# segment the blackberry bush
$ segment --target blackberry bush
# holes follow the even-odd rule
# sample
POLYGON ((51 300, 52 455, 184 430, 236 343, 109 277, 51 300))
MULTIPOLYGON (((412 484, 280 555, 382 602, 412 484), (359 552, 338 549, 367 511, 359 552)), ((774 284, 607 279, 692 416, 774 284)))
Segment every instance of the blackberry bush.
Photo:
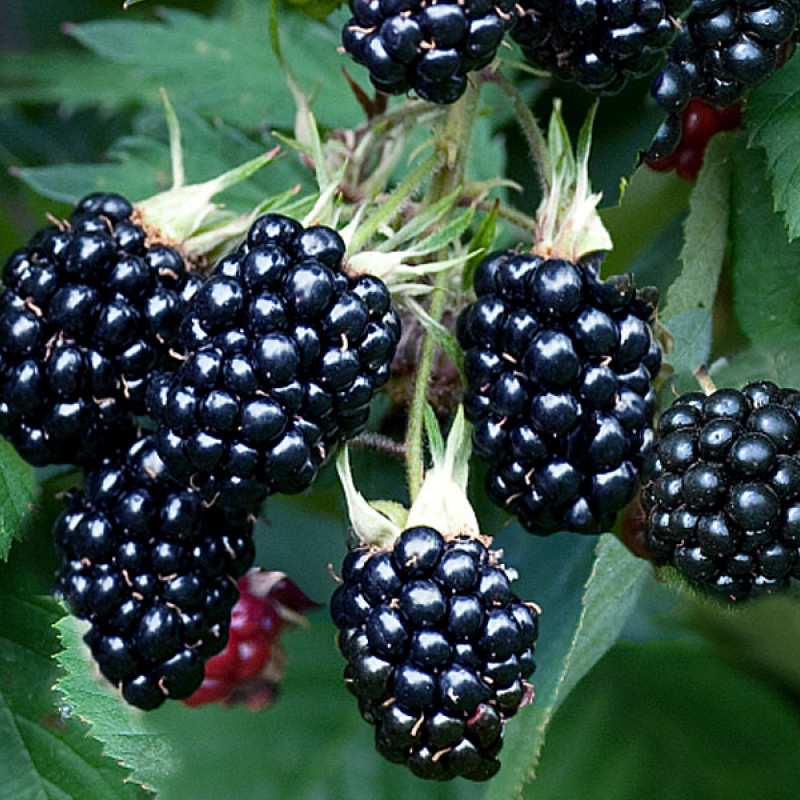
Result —
POLYGON ((370 399, 389 377, 389 367, 399 336, 399 322, 386 287, 377 277, 348 275, 344 261, 345 245, 336 231, 322 225, 305 228, 293 218, 269 213, 255 221, 238 250, 222 260, 195 298, 182 325, 180 343, 186 354, 178 372, 152 382, 148 409, 158 424, 157 449, 178 482, 195 487, 204 499, 253 505, 272 492, 293 493, 307 488, 338 442, 362 431, 368 420, 370 399))
POLYGON ((656 564, 673 566, 696 587, 734 601, 787 588, 791 577, 800 577, 800 393, 793 389, 779 389, 773 382, 765 381, 747 384, 742 390, 719 389, 706 396, 696 392, 681 395, 658 420, 658 442, 643 471, 642 504, 646 514, 645 539, 656 564))
POLYGON ((201 686, 205 661, 226 647, 231 611, 238 597, 235 581, 250 567, 255 553, 250 519, 221 507, 205 507, 198 495, 171 482, 150 436, 136 440, 125 453, 105 459, 86 474, 84 489, 72 494, 52 533, 63 560, 57 579, 57 591, 76 615, 92 623, 85 639, 102 674, 121 689, 126 701, 145 710, 160 706, 166 698, 187 699, 201 686))
POLYGON ((599 94, 612 94, 622 89, 629 77, 638 77, 650 73, 664 62, 667 50, 678 35, 679 27, 676 17, 688 9, 690 0, 535 0, 523 0, 518 5, 519 21, 512 34, 528 60, 535 66, 566 80, 574 81, 588 91, 599 94))
POLYGON ((506 31, 512 28, 517 16, 516 5, 510 0, 445 0, 441 2, 426 0, 350 0, 352 18, 343 26, 342 39, 345 50, 354 61, 366 67, 373 85, 381 92, 388 94, 400 94, 413 90, 423 99, 436 104, 452 104, 465 92, 469 73, 487 66, 493 61, 506 31))
POLYGON ((37 231, 25 247, 12 254, 5 265, 0 300, 0 430, 27 461, 38 466, 56 463, 97 464, 112 443, 132 427, 131 417, 144 411, 144 397, 150 373, 164 364, 186 309, 201 279, 188 271, 177 249, 151 241, 151 234, 139 224, 132 205, 119 194, 94 194, 84 197, 74 208, 69 220, 37 231))

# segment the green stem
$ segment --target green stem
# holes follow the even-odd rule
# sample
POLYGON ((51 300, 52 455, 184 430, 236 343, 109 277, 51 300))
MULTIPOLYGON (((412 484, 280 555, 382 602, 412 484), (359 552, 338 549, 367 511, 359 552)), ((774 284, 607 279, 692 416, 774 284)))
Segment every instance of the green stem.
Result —
POLYGON ((537 166, 543 194, 548 196, 551 192, 551 181, 552 167, 550 154, 546 139, 529 105, 516 86, 500 72, 494 72, 491 79, 500 88, 510 101, 517 121, 521 128, 529 147, 533 159, 537 166))
MULTIPOLYGON (((446 196, 462 183, 478 104, 480 88, 470 86, 462 99, 451 108, 445 126, 438 139, 437 150, 444 157, 441 169, 434 175, 426 201, 431 205, 446 196)), ((427 392, 436 352, 436 340, 430 332, 424 332, 421 352, 409 414, 406 435, 406 459, 410 501, 412 505, 419 494, 424 477, 423 441, 425 408, 427 401, 427 392)), ((441 321, 446 297, 447 270, 437 274, 428 311, 430 317, 436 322, 441 321)))
POLYGON ((388 198, 384 204, 361 225, 350 243, 349 250, 352 253, 358 252, 375 232, 396 213, 403 203, 419 186, 430 173, 435 170, 442 156, 438 151, 421 162, 409 174, 396 188, 388 198))

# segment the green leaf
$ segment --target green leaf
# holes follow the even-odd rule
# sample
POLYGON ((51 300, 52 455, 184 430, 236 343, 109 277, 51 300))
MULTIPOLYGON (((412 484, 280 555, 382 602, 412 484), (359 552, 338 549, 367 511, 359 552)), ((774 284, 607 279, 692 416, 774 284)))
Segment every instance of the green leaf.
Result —
MULTIPOLYGON (((184 10, 164 8, 161 12, 162 21, 104 20, 73 26, 69 31, 79 42, 103 58, 136 67, 146 78, 158 81, 175 101, 245 128, 264 126, 292 128, 296 108, 291 92, 282 77, 276 57, 269 43, 267 4, 254 5, 234 17, 207 17, 184 10)), ((337 26, 310 21, 307 16, 284 10, 281 14, 281 35, 292 44, 293 59, 288 59, 293 72, 308 93, 326 83, 325 91, 316 92, 314 111, 320 123, 326 126, 344 125, 352 121, 356 103, 338 72, 346 58, 337 53, 340 35, 337 26)))
POLYGON ((105 754, 130 771, 130 779, 157 790, 164 779, 176 766, 172 748, 166 740, 143 725, 144 713, 129 706, 111 686, 97 675, 88 650, 81 637, 88 627, 71 616, 65 616, 55 625, 63 649, 55 656, 63 672, 55 687, 63 695, 73 714, 88 723, 93 737, 103 743, 105 754))
POLYGON ((56 665, 51 656, 58 644, 52 625, 61 613, 53 600, 19 592, 12 569, 14 560, 0 570, 0 726, 0 769, 3 796, 17 800, 45 800, 49 798, 69 800, 128 800, 146 795, 142 788, 126 781, 129 774, 113 760, 102 755, 100 743, 86 736, 87 727, 65 709, 59 710, 51 688, 56 676, 56 665))
POLYGON ((665 320, 690 309, 700 308, 710 312, 715 298, 727 245, 729 228, 732 176, 731 145, 729 137, 717 136, 708 150, 694 190, 691 197, 689 214, 684 224, 684 245, 681 255, 683 266, 681 273, 669 289, 662 315, 665 320))
MULTIPOLYGON (((535 704, 521 710, 507 727, 502 770, 489 786, 486 795, 487 800, 511 800, 519 796, 523 786, 533 777, 545 740, 547 728, 557 709, 574 687, 615 642, 626 620, 635 606, 642 580, 650 568, 647 563, 634 557, 612 534, 605 534, 598 542, 590 575, 585 584, 580 615, 569 628, 569 636, 561 639, 555 655, 561 658, 560 668, 547 674, 538 673, 535 704)), ((545 606, 541 625, 547 626, 547 610, 545 606)))
MULTIPOLYGON (((22 169, 16 173, 23 181, 40 194, 62 202, 73 203, 86 194, 96 191, 120 191, 134 202, 150 197, 169 188, 171 172, 170 148, 163 110, 159 110, 138 116, 134 135, 123 137, 110 149, 106 163, 90 164, 63 164, 22 169)), ((187 181, 194 183, 211 180, 237 164, 259 156, 265 148, 227 125, 209 123, 191 110, 178 107, 176 111, 181 131, 187 181)), ((283 159, 269 165, 268 169, 221 193, 225 208, 244 213, 268 196, 275 194, 282 188, 295 185, 312 177, 293 160, 283 159)))
POLYGON ((700 366, 708 364, 711 346, 712 317, 708 310, 698 308, 688 310, 671 317, 667 326, 674 340, 673 352, 665 358, 675 369, 675 375, 671 377, 679 392, 697 388, 697 382, 693 375, 700 366))
POLYGON ((771 178, 776 208, 786 213, 785 219, 792 240, 800 235, 800 136, 800 58, 794 57, 765 83, 751 92, 745 105, 744 114, 750 143, 765 148, 768 172, 771 178))
POLYGON ((782 693, 726 661, 700 640, 650 642, 639 646, 620 642, 571 696, 551 726, 548 747, 543 755, 538 780, 524 791, 527 800, 623 800, 695 798, 706 800, 752 800, 756 798, 792 798, 800 796, 800 775, 796 769, 800 735, 800 715, 782 693))
POLYGON ((797 343, 800 339, 800 317, 796 312, 800 305, 800 243, 788 243, 782 215, 774 210, 765 176, 763 150, 745 150, 742 146, 734 158, 733 209, 731 220, 731 239, 730 256, 733 287, 733 305, 740 330, 757 349, 770 351, 773 362, 790 366, 797 363, 797 343))
POLYGON ((20 459, 12 447, 4 440, 0 440, 0 560, 7 560, 13 539, 21 538, 25 523, 30 514, 33 495, 34 476, 33 469, 20 459))
POLYGON ((685 208, 690 192, 690 185, 673 174, 656 173, 645 167, 640 167, 625 186, 624 191, 617 205, 601 209, 600 213, 615 245, 606 258, 602 270, 604 276, 627 273, 631 270, 631 266, 653 241, 685 208))

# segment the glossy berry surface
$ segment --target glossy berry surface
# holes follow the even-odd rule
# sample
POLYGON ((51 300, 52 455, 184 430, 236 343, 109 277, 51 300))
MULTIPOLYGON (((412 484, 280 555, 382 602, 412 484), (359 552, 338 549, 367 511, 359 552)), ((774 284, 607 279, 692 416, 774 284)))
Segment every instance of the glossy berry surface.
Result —
POLYGON ((68 221, 39 230, 25 247, 12 254, 5 265, 0 300, 0 430, 27 461, 38 466, 54 463, 96 464, 131 425, 131 415, 144 413, 144 394, 150 373, 165 363, 187 306, 201 279, 187 271, 181 256, 175 249, 159 244, 148 244, 146 231, 135 222, 133 206, 116 194, 92 194, 79 201, 68 221))
POLYGON ((679 114, 695 96, 721 108, 732 105, 744 97, 748 90, 764 81, 789 58, 795 48, 793 40, 800 20, 800 4, 795 0, 725 0, 711 3, 694 1, 690 12, 684 21, 681 34, 670 49, 667 62, 652 83, 651 94, 668 114, 679 114))
POLYGON ((516 22, 516 5, 506 0, 489 3, 484 0, 433 0, 405 0, 401 2, 366 2, 362 0, 350 0, 352 16, 342 30, 343 47, 351 58, 368 69, 370 78, 376 89, 387 94, 401 94, 413 89, 422 99, 439 104, 449 104, 457 101, 466 89, 468 73, 487 67, 493 60, 505 34, 516 22))
POLYGON ((597 277, 601 256, 591 254, 577 263, 502 250, 487 257, 478 268, 474 280, 477 301, 463 311, 458 324, 458 339, 465 352, 465 410, 474 427, 473 444, 477 453, 488 461, 487 492, 494 503, 513 513, 530 532, 545 534, 563 530, 596 534, 612 525, 616 514, 636 493, 638 468, 652 441, 653 379, 660 369, 661 350, 650 328, 655 298, 653 290, 636 291, 630 278, 619 276, 604 282, 597 277))
POLYGON ((251 522, 243 515, 217 506, 205 507, 196 494, 170 480, 150 436, 138 440, 120 457, 108 458, 86 474, 83 491, 71 493, 67 508, 54 524, 54 542, 63 559, 55 589, 77 616, 88 620, 92 627, 85 637, 101 672, 118 687, 129 702, 147 710, 161 704, 166 698, 181 699, 191 696, 203 682, 204 662, 223 648, 227 642, 230 614, 238 595, 235 582, 250 567, 255 553, 251 522))
POLYGON ((650 169, 660 172, 674 171, 681 178, 688 181, 695 180, 702 164, 706 147, 709 141, 716 133, 737 128, 741 123, 741 104, 737 103, 724 108, 717 108, 701 98, 697 97, 691 99, 683 110, 670 124, 678 127, 680 131, 678 141, 666 148, 672 151, 669 154, 653 159, 645 155, 644 162, 650 169))
POLYGON ((573 81, 594 94, 612 94, 622 89, 629 77, 638 77, 650 73, 664 61, 666 52, 680 30, 674 18, 688 7, 688 2, 613 0, 522 0, 518 7, 520 17, 512 35, 531 64, 563 79, 573 81))
POLYGON ((225 648, 206 662, 203 683, 191 696, 183 701, 185 705, 195 707, 216 703, 225 707, 242 704, 254 711, 268 708, 277 697, 286 657, 279 640, 284 630, 304 621, 302 614, 317 606, 289 579, 282 573, 256 569, 249 572, 238 580, 239 597, 232 611, 229 638, 225 648))
POLYGON ((677 399, 659 420, 657 445, 643 467, 640 501, 645 513, 644 542, 655 564, 674 566, 696 587, 734 601, 787 588, 791 579, 800 576, 800 426, 798 392, 766 381, 749 384, 741 391, 720 389, 706 397, 689 394, 677 399))
POLYGON ((349 276, 344 268, 344 242, 334 230, 321 226, 305 229, 292 218, 268 214, 255 221, 240 249, 222 260, 195 297, 181 327, 180 344, 186 354, 178 371, 153 381, 147 398, 150 414, 158 424, 157 447, 175 480, 197 489, 207 502, 221 501, 252 507, 272 492, 293 493, 309 487, 321 465, 340 441, 355 435, 366 426, 372 396, 388 380, 390 363, 399 337, 399 322, 385 284, 371 276, 349 276))
POLYGON ((477 781, 487 780, 497 772, 505 721, 533 696, 528 680, 534 669, 533 654, 538 631, 538 607, 519 600, 510 589, 511 572, 504 567, 497 554, 478 541, 456 538, 447 540, 432 528, 417 527, 404 530, 390 551, 362 547, 350 552, 343 563, 342 582, 332 597, 331 613, 338 630, 338 646, 347 661, 344 681, 358 699, 361 714, 375 729, 376 748, 390 761, 405 765, 418 777, 443 781, 458 776, 477 781))

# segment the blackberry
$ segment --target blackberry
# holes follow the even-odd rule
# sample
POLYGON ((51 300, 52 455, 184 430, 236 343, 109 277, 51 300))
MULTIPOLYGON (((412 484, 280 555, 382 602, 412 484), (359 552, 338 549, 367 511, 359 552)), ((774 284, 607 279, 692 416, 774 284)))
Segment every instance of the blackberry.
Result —
POLYGON ((278 642, 284 629, 303 621, 302 614, 317 606, 284 573, 252 570, 238 581, 239 597, 232 611, 228 643, 223 651, 214 656, 206 663, 203 683, 191 696, 183 701, 185 705, 193 707, 216 703, 227 707, 243 703, 251 710, 261 710, 274 703, 287 656, 278 642))
POLYGON ((545 534, 561 530, 592 534, 610 528, 617 513, 635 495, 639 466, 652 441, 653 381, 661 366, 661 350, 650 328, 656 297, 653 289, 636 290, 630 276, 616 276, 604 282, 597 276, 603 253, 589 254, 575 262, 501 250, 488 256, 479 266, 474 279, 477 301, 464 309, 458 321, 458 339, 465 352, 465 410, 473 426, 474 451, 488 460, 487 493, 494 503, 516 515, 530 532, 545 534))
POLYGON ((142 414, 148 375, 164 362, 199 278, 188 274, 181 255, 174 248, 150 243, 129 202, 117 194, 92 194, 79 201, 68 222, 39 230, 24 248, 13 253, 5 265, 0 303, 0 430, 27 461, 38 466, 53 463, 95 464, 130 425, 131 414, 142 414))
POLYGON ((533 696, 527 680, 534 668, 533 653, 537 636, 538 610, 533 604, 522 604, 510 589, 510 573, 499 560, 499 554, 488 550, 480 540, 458 537, 446 539, 431 527, 417 526, 404 530, 390 549, 362 546, 349 552, 342 566, 342 583, 331 598, 331 613, 338 630, 338 645, 347 662, 344 681, 356 697, 364 720, 375 726, 376 747, 388 760, 405 765, 418 777, 441 780, 462 776, 472 780, 487 780, 497 772, 505 721, 533 696))
POLYGON ((670 50, 667 62, 653 82, 651 93, 668 114, 678 114, 693 97, 700 97, 719 108, 739 102, 749 89, 763 82, 792 55, 800 14, 800 2, 795 0, 720 0, 712 3, 694 0, 681 34, 670 50))
POLYGON ((725 108, 717 108, 701 98, 697 97, 691 99, 680 115, 675 115, 668 122, 664 123, 662 136, 668 139, 662 147, 656 143, 656 149, 664 149, 668 154, 658 158, 653 158, 647 153, 643 160, 650 169, 660 172, 666 172, 674 169, 679 178, 690 181, 695 180, 702 164, 706 147, 710 139, 718 132, 736 129, 741 123, 741 103, 736 103, 725 108), (678 142, 673 142, 671 129, 675 130, 679 137, 678 142))
POLYGON ((124 698, 145 710, 160 705, 166 697, 187 698, 203 683, 204 661, 226 645, 230 613, 238 595, 235 582, 248 569, 255 555, 251 522, 244 516, 218 506, 205 507, 196 494, 171 482, 149 436, 136 441, 121 457, 108 458, 86 474, 83 491, 74 492, 54 527, 54 541, 63 558, 57 581, 57 591, 76 615, 92 622, 86 640, 102 674, 121 688, 124 698))
POLYGON ((511 0, 381 0, 350 0, 352 17, 343 27, 342 40, 345 49, 352 59, 367 68, 373 85, 385 94, 401 94, 413 89, 423 99, 433 103, 446 104, 456 102, 466 89, 468 73, 481 69, 492 62, 505 32, 511 28, 516 20, 516 6, 511 0))
POLYGON ((565 80, 573 81, 592 93, 611 94, 621 90, 629 77, 638 77, 651 72, 664 61, 666 53, 679 31, 673 17, 686 11, 690 0, 521 0, 519 7, 520 18, 511 35, 532 64, 565 80))
POLYGON ((655 564, 675 566, 695 587, 734 601, 787 588, 791 578, 800 578, 800 393, 793 389, 781 389, 769 381, 750 383, 743 390, 719 389, 707 396, 692 392, 677 399, 659 419, 657 444, 643 466, 640 500, 646 516, 645 541, 655 564))
POLYGON ((247 505, 258 503, 271 492, 293 493, 309 487, 321 465, 339 441, 353 436, 365 428, 373 395, 388 379, 389 367, 399 336, 399 322, 385 284, 371 276, 352 277, 344 270, 344 243, 336 232, 322 225, 305 229, 296 220, 277 215, 265 215, 255 222, 239 250, 223 259, 195 297, 182 327, 180 341, 187 355, 177 373, 152 382, 147 400, 150 413, 159 425, 157 441, 160 454, 177 481, 197 488, 203 498, 247 505))

